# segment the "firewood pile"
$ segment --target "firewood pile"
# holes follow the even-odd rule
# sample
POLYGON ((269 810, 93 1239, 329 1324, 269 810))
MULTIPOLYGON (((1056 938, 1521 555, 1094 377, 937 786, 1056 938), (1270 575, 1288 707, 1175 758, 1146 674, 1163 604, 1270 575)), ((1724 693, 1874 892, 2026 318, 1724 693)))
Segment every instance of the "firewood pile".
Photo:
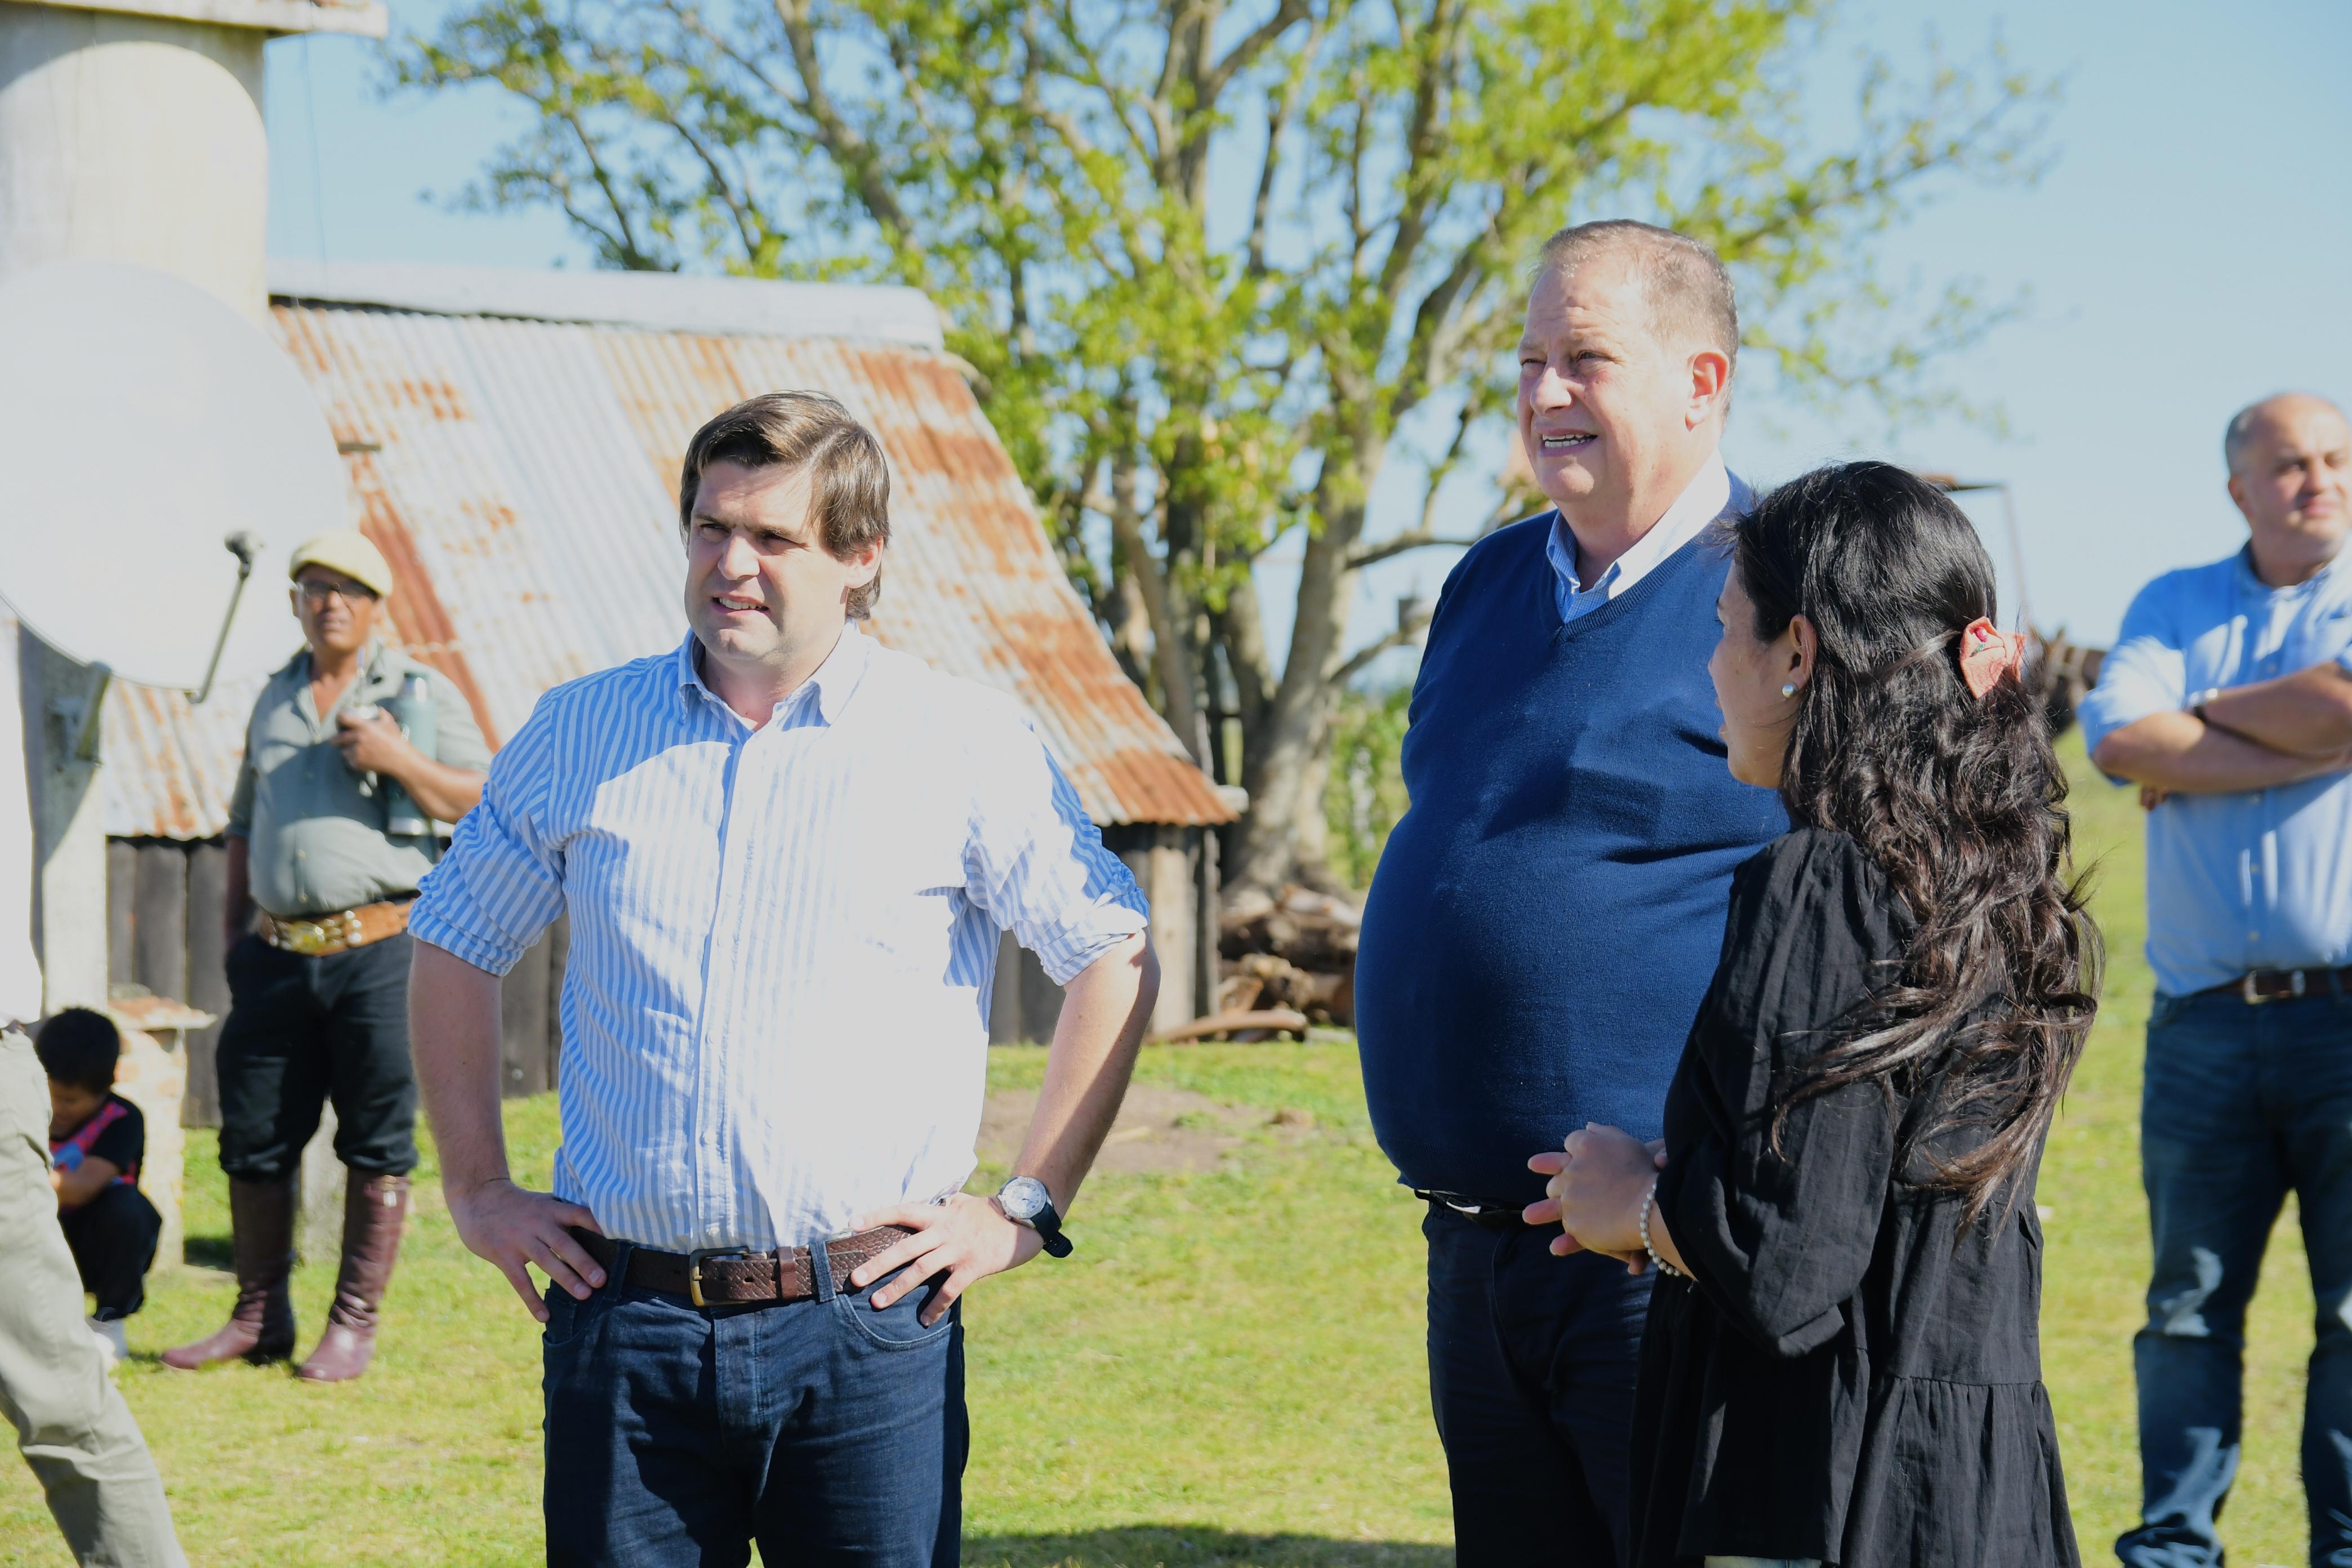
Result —
POLYGON ((2025 676, 2028 686, 2041 700, 2053 738, 2063 733, 2074 722, 2076 708, 2096 683, 2105 651, 2072 644, 2062 630, 2054 634, 2033 633, 2030 640, 2025 676))
POLYGON ((1314 1023, 1348 1026, 1353 1024, 1353 981, 1361 920, 1361 910, 1343 899, 1299 886, 1287 886, 1276 894, 1248 888, 1228 894, 1222 915, 1220 950, 1225 964, 1219 994, 1220 1012, 1276 1008, 1297 1012, 1314 1023))

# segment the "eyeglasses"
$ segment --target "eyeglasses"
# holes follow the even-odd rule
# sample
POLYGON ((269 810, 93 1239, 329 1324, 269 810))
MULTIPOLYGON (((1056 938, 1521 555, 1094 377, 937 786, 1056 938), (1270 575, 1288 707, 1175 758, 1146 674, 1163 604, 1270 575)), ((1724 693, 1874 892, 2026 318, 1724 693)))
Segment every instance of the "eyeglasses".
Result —
POLYGON ((379 595, 373 591, 362 586, 314 580, 304 580, 297 584, 297 588, 306 601, 314 605, 323 605, 330 598, 340 597, 348 605, 374 601, 379 595))

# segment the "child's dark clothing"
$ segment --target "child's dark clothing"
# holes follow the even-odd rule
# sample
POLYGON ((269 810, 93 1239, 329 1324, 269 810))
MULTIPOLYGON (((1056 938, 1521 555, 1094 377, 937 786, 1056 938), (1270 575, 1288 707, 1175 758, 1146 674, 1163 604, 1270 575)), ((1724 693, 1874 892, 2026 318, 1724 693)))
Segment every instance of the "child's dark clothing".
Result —
POLYGON ((59 1169, 73 1170, 92 1157, 112 1163, 122 1173, 81 1206, 60 1211, 60 1223, 87 1289, 98 1298, 97 1318, 102 1321, 128 1317, 143 1306, 143 1279, 153 1260, 161 1226, 161 1215, 138 1189, 135 1180, 144 1150, 143 1117, 137 1107, 120 1096, 110 1094, 98 1111, 69 1135, 50 1141, 51 1160, 59 1169))

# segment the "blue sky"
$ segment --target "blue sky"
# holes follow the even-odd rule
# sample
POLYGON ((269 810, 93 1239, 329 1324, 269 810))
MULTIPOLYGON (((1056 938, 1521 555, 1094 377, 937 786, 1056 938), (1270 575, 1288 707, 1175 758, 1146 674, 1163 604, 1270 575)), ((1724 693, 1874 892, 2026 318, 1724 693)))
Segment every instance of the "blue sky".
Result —
MULTIPOLYGON (((1818 71, 1822 94, 1843 95, 1854 48, 1866 44, 1917 67, 1932 23, 1953 55, 1968 58, 1997 26, 2020 67, 2065 82, 2049 143, 2057 160, 2036 187, 1959 188, 1881 244, 1889 276, 1979 277, 1992 297, 2030 287, 2031 314, 1944 366, 1946 381, 1971 400, 2004 405, 2006 436, 1949 421, 1904 432, 1890 445, 1873 421, 1744 403, 1726 442, 1735 468, 1767 484, 1832 458, 1874 455, 2012 484, 2034 621, 2098 645, 2109 640, 2134 590, 2158 570, 2221 556, 2243 540, 2222 488, 2219 435, 2231 411, 2267 392, 2295 386, 2352 403, 2352 6, 2335 0, 2226 5, 2212 0, 2126 0, 1964 7, 1905 1, 1844 9, 1818 71)), ((584 268, 589 257, 554 216, 456 214, 424 196, 458 189, 521 120, 491 93, 383 100, 375 90, 377 46, 341 37, 274 42, 268 50, 272 254, 334 258, 584 268)), ((1399 594, 1436 588, 1452 555, 1423 552, 1368 574, 1357 626, 1367 637, 1387 624, 1399 594)), ((394 29, 430 30, 443 0, 391 0, 394 29)), ((1273 633, 1286 636, 1285 560, 1263 567, 1273 633)), ((2007 579, 2009 551, 1997 500, 1971 503, 2007 579)), ((1396 520, 1415 502, 1400 486, 1380 510, 1396 520)), ((1475 486, 1464 488, 1465 519, 1485 510, 1475 486)))

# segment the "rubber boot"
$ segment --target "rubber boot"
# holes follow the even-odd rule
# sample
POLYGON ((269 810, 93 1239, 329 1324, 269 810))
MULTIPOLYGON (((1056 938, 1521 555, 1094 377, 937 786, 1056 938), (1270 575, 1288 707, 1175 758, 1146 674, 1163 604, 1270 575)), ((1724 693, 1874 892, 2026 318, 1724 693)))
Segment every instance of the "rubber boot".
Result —
POLYGON ((294 1348, 296 1325, 289 1284, 292 1259, 297 1187, 291 1179, 272 1183, 248 1181, 229 1178, 234 1266, 238 1287, 235 1305, 226 1325, 205 1339, 165 1351, 160 1358, 166 1366, 188 1371, 214 1363, 239 1358, 256 1363, 289 1358, 294 1348))
POLYGON ((334 1302, 319 1345, 298 1371, 306 1382, 334 1383, 358 1378, 366 1369, 373 1355, 381 1303, 395 1263, 408 1206, 411 1183, 409 1177, 379 1175, 362 1180, 354 1171, 347 1179, 342 1252, 334 1302))

